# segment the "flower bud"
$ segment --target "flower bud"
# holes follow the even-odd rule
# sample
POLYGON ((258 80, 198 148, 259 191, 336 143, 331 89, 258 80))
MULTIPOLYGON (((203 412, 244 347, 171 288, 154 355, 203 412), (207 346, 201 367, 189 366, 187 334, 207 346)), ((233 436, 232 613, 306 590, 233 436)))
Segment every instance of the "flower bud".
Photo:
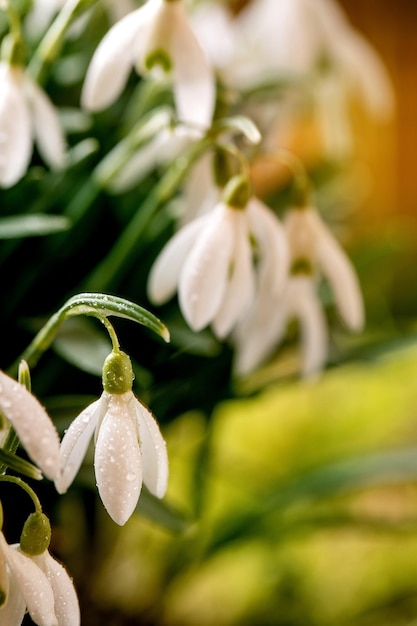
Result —
POLYGON ((41 554, 47 550, 49 546, 51 537, 51 529, 48 517, 44 513, 36 512, 28 516, 23 528, 20 539, 20 547, 23 552, 31 556, 33 556, 41 554))
POLYGON ((123 394, 132 389, 133 379, 134 377, 131 362, 129 356, 125 353, 121 351, 113 351, 106 359, 103 366, 103 387, 105 392, 112 394, 123 394))

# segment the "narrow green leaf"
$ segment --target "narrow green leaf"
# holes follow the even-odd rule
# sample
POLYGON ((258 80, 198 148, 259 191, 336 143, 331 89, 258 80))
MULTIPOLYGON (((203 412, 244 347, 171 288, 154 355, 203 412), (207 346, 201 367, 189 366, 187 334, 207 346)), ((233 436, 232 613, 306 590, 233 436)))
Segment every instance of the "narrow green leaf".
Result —
POLYGON ((181 513, 175 509, 166 502, 155 497, 143 486, 136 510, 136 513, 146 516, 147 518, 161 526, 176 533, 183 532, 189 527, 190 521, 181 513))
POLYGON ((71 222, 66 218, 62 216, 49 215, 45 214, 31 214, 29 215, 19 215, 0 218, 0 239, 11 239, 25 237, 30 237, 47 235, 67 230, 71 227, 71 222))
POLYGON ((43 476, 39 468, 34 465, 28 461, 19 457, 12 453, 0 448, 0 463, 18 473, 35 480, 42 480, 43 476))
POLYGON ((130 301, 113 295, 98 293, 81 293, 69 299, 60 310, 59 315, 64 319, 77 315, 88 315, 108 317, 109 316, 114 316, 130 320, 145 326, 163 338, 167 343, 170 339, 169 331, 166 326, 154 315, 142 307, 130 301))

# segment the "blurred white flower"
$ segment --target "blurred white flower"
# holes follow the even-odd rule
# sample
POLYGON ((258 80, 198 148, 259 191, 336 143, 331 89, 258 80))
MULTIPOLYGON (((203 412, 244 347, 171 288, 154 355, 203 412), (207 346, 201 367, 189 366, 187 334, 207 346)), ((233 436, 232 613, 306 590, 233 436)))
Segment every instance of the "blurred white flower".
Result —
POLYGON ((42 471, 49 479, 54 480, 58 477, 60 470, 60 457, 59 436, 50 418, 35 396, 22 385, 12 378, 0 371, 0 412, 8 420, 18 436, 29 457, 42 471))
POLYGON ((363 301, 359 283, 351 262, 337 241, 325 225, 316 210, 311 208, 290 209, 284 222, 285 231, 288 239, 292 264, 291 273, 284 292, 280 298, 275 297, 262 285, 252 308, 237 328, 233 338, 236 347, 235 354, 235 370, 238 375, 246 375, 255 369, 271 355, 286 334, 288 322, 295 317, 300 325, 302 360, 302 375, 308 377, 318 373, 324 365, 328 356, 328 335, 324 313, 317 292, 317 284, 321 275, 327 280, 332 290, 336 307, 344 323, 350 331, 359 332, 364 325, 364 312, 363 301))
POLYGON ((63 438, 61 445, 61 459, 62 473, 55 483, 58 493, 65 493, 79 470, 94 432, 95 448, 94 466, 98 490, 103 503, 110 516, 117 524, 122 525, 128 520, 136 506, 141 492, 142 480, 153 495, 162 498, 166 490, 168 475, 168 463, 166 446, 156 422, 149 410, 135 397, 132 391, 121 393, 109 393, 104 391, 100 399, 88 406, 72 423, 63 438))
POLYGON ((46 575, 30 557, 23 553, 15 546, 9 546, 1 532, 0 535, 0 590, 6 601, 0 606, 0 623, 5 626, 20 626, 27 610, 34 623, 38 626, 78 626, 78 621, 58 621, 58 616, 55 612, 55 603, 54 592, 46 575))
POLYGON ((181 121, 205 128, 210 126, 215 102, 215 81, 212 69, 189 24, 187 13, 182 0, 149 0, 145 5, 129 14, 114 25, 103 38, 95 52, 88 69, 82 93, 82 105, 91 110, 99 110, 111 104, 121 93, 133 65, 140 75, 157 70, 173 77, 173 92, 178 116, 181 121))
POLYGON ((24 68, 0 61, 0 186, 7 187, 14 185, 23 177, 28 168, 32 153, 34 140, 43 159, 53 168, 62 168, 65 163, 65 138, 56 111, 45 92, 25 73, 24 68))
POLYGON ((257 280, 267 280, 271 293, 280 293, 283 288, 288 268, 288 254, 286 241, 280 222, 259 200, 251 198, 245 208, 237 208, 223 202, 218 203, 214 209, 183 226, 166 245, 154 263, 148 279, 148 294, 154 303, 161 304, 173 296, 177 289, 180 307, 186 321, 193 330, 198 331, 211 324, 214 332, 220 338, 227 336, 232 329, 249 308, 255 296, 257 280))

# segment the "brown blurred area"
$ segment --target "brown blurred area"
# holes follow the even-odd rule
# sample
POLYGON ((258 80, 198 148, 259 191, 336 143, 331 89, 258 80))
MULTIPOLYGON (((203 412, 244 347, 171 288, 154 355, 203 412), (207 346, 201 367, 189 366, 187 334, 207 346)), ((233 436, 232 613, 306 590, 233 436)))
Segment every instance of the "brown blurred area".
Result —
POLYGON ((395 119, 391 123, 384 125, 363 120, 364 133, 359 132, 358 145, 361 156, 369 165, 372 175, 372 181, 369 198, 377 211, 383 214, 404 214, 417 217, 417 25, 417 2, 412 0, 339 0, 353 24, 376 49, 384 61, 393 83, 397 102, 395 119))

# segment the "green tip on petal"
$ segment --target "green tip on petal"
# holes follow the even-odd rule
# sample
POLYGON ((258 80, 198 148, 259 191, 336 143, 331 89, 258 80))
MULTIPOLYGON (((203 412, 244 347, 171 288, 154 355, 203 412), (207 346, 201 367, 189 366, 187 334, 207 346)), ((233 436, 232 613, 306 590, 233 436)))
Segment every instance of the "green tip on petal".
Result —
POLYGON ((313 275, 313 267, 311 263, 307 258, 299 258, 295 259, 292 263, 290 270, 290 274, 294 276, 295 275, 305 275, 309 276, 313 275))
POLYGON ((20 548, 25 553, 32 556, 40 555, 48 549, 51 538, 51 526, 48 518, 44 513, 36 512, 30 515, 26 521, 23 528, 20 540, 20 548))
POLYGON ((106 359, 103 366, 103 385, 104 391, 110 394, 123 394, 129 391, 131 391, 133 383, 133 371, 130 359, 128 355, 121 351, 113 351, 106 359))
POLYGON ((155 66, 159 66, 166 73, 170 72, 173 66, 172 61, 170 57, 167 52, 161 49, 156 49, 147 55, 145 59, 145 66, 148 71, 152 70, 155 66))
POLYGON ((228 206, 238 209, 244 209, 252 196, 252 191, 249 179, 244 175, 238 175, 230 179, 224 190, 222 201, 228 206))
POLYGON ((7 594, 4 589, 0 589, 0 608, 4 605, 7 599, 7 594))

